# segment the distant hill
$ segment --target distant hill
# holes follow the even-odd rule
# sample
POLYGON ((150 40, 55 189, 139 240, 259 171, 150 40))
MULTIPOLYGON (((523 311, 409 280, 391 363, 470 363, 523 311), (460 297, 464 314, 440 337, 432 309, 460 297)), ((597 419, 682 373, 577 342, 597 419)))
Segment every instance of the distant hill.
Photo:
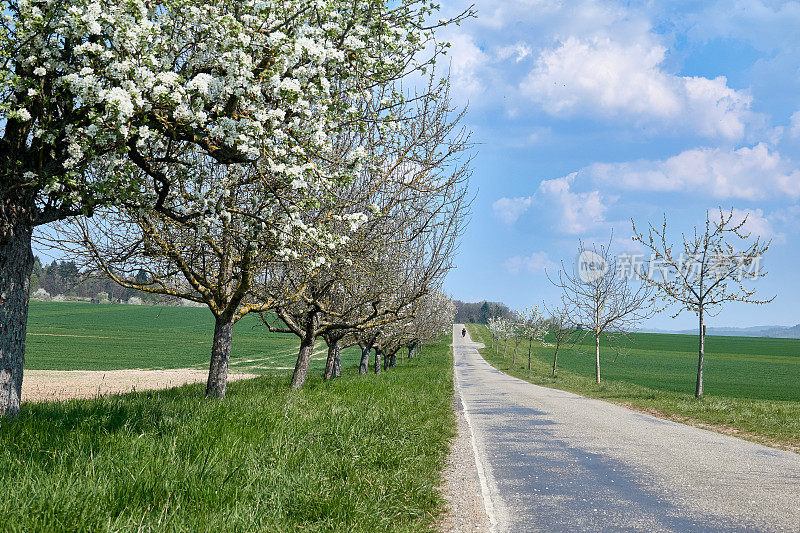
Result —
MULTIPOLYGON (((707 335, 726 336, 759 337, 794 338, 800 338, 800 324, 791 327, 774 325, 743 327, 707 327, 707 335)), ((675 330, 651 329, 643 329, 642 332, 681 334, 697 334, 697 329, 675 330)))
POLYGON ((790 338, 796 339, 800 338, 800 324, 789 327, 780 327, 769 330, 765 332, 763 336, 767 337, 790 338))

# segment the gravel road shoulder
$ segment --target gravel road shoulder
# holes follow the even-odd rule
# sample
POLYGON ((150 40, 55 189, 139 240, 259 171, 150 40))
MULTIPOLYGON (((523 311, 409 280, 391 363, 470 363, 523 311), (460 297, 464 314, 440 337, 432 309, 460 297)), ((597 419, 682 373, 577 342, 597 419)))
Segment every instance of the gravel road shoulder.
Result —
POLYGON ((449 509, 439 525, 439 530, 447 533, 490 532, 490 522, 484 506, 472 442, 472 434, 464 413, 464 408, 457 390, 453 400, 456 413, 458 428, 456 437, 452 441, 447 467, 444 472, 444 483, 442 487, 442 492, 448 502, 449 509))

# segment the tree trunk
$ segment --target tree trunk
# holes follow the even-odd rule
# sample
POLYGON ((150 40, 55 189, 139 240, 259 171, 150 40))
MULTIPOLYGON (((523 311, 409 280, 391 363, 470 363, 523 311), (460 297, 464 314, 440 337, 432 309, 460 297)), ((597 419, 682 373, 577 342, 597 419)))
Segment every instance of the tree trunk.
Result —
POLYGON ((529 339, 529 345, 528 362, 528 366, 527 368, 529 372, 531 370, 532 350, 532 338, 529 339))
POLYGON ((517 353, 518 349, 519 340, 517 339, 515 339, 514 346, 514 351, 512 363, 512 366, 514 366, 516 362, 517 353))
POLYGON ((324 380, 328 380, 335 377, 335 369, 336 361, 338 354, 340 350, 339 345, 339 340, 335 340, 331 339, 328 345, 328 352, 326 361, 326 365, 323 376, 324 380))
POLYGON ((341 349, 340 345, 337 341, 336 345, 336 349, 334 357, 334 361, 333 376, 334 378, 341 377, 342 373, 340 357, 341 349))
POLYGON ((506 356, 506 355, 508 340, 509 339, 505 339, 504 345, 503 358, 504 360, 506 356))
POLYGON ((299 389, 304 385, 307 375, 309 363, 313 353, 316 338, 313 332, 310 334, 306 333, 301 340, 299 352, 296 364, 291 381, 291 389, 299 389))
POLYGON ((206 390, 206 397, 217 398, 224 398, 226 391, 228 368, 232 342, 232 335, 233 321, 231 317, 216 317, 211 359, 206 390))
POLYGON ((699 398, 703 396, 703 377, 704 355, 704 342, 705 332, 702 307, 699 313, 699 354, 697 376, 695 397, 699 398))
POLYGON ((17 418, 20 409, 25 350, 26 329, 29 299, 29 285, 34 259, 31 247, 32 225, 18 223, 13 226, 10 233, 0 245, 0 417, 17 418))
POLYGON ((392 368, 396 366, 396 352, 392 352, 392 353, 389 359, 389 368, 392 368))
POLYGON ((374 373, 376 374, 380 374, 381 372, 381 353, 380 349, 376 348, 375 350, 374 363, 374 373))
POLYGON ((384 371, 388 370, 389 362, 389 356, 390 355, 385 352, 383 354, 382 352, 383 364, 383 369, 384 371))
POLYGON ((596 374, 596 381, 599 385, 601 383, 600 370, 600 350, 599 341, 600 337, 599 333, 595 333, 595 352, 596 374))
POLYGON ((359 367, 359 375, 366 375, 367 373, 369 354, 371 347, 367 345, 361 347, 361 359, 359 367))
POLYGON ((556 343, 556 347, 554 355, 553 366, 552 373, 552 377, 556 377, 557 358, 558 354, 559 347, 559 343, 556 343))

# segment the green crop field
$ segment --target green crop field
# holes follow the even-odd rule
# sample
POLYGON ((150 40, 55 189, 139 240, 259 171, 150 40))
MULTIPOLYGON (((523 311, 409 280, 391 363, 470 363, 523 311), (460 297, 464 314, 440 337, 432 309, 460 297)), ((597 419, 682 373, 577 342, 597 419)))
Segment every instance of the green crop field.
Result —
MULTIPOLYGON (((109 370, 139 368, 172 368, 205 367, 209 363, 214 321, 211 312, 206 308, 53 302, 32 301, 30 305, 26 346, 26 368, 53 370, 109 370)), ((272 369, 284 370, 295 365, 299 342, 294 335, 269 333, 258 316, 247 316, 234 327, 231 370, 260 373, 272 369)), ((343 365, 355 365, 361 353, 357 349, 343 350, 343 365)), ((311 371, 322 370, 324 354, 318 354, 312 361, 311 371)), ((319 342, 316 350, 325 351, 324 342, 319 342)))
POLYGON ((705 398, 698 400, 693 397, 697 366, 697 337, 690 335, 635 333, 615 351, 607 346, 601 346, 601 374, 603 383, 598 386, 594 381, 594 339, 586 339, 582 344, 559 350, 557 378, 550 377, 554 348, 536 344, 534 348, 534 359, 531 371, 527 370, 528 341, 520 341, 516 366, 511 364, 514 342, 509 341, 506 357, 502 358, 502 344, 497 355, 490 347, 491 338, 485 325, 469 324, 472 339, 487 344, 480 352, 492 365, 513 375, 535 383, 659 412, 670 417, 721 426, 723 430, 740 433, 780 445, 800 448, 800 340, 745 337, 707 336, 704 380, 705 398))
MULTIPOLYGON (((705 350, 705 394, 713 396, 800 401, 800 340, 748 337, 707 336, 705 350)), ((657 390, 688 393, 693 393, 696 379, 698 336, 646 333, 633 333, 628 341, 620 343, 619 354, 606 346, 601 348, 601 373, 604 378, 629 382, 657 390)), ((582 374, 594 375, 594 340, 586 338, 582 346, 564 351, 559 360, 560 368, 582 374)), ((553 348, 538 348, 535 353, 544 361, 551 361, 553 348)), ((527 358, 527 342, 524 351, 527 358)))

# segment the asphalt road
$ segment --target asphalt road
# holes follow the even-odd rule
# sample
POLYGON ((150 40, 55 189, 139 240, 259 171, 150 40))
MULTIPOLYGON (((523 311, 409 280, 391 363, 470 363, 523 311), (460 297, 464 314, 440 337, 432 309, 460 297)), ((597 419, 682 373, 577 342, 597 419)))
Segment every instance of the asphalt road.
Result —
POLYGON ((473 442, 486 509, 497 531, 800 531, 800 455, 646 415, 609 403, 531 384, 497 371, 480 357, 475 343, 461 337, 462 324, 454 326, 455 377, 465 414, 473 433, 473 442))

